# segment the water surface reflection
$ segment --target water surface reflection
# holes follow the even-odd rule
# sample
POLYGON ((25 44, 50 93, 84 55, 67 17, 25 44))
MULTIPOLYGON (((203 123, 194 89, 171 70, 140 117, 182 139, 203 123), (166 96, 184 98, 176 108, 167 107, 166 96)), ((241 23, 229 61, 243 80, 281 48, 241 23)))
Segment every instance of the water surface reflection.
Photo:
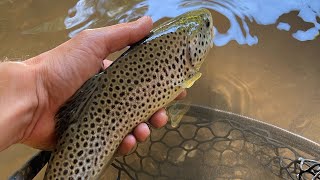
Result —
POLYGON ((213 43, 217 46, 223 46, 233 40, 242 45, 246 44, 251 45, 257 44, 261 38, 252 26, 254 24, 258 24, 263 26, 270 25, 277 27, 273 30, 285 30, 291 37, 301 41, 313 40, 318 36, 320 27, 319 21, 320 7, 320 2, 316 0, 305 0, 283 1, 269 0, 265 1, 247 0, 208 0, 204 1, 188 0, 135 0, 131 1, 125 0, 88 0, 70 1, 66 2, 61 0, 55 1, 46 0, 42 1, 37 0, 23 1, 15 0, 17 1, 4 1, 0 4, 1 16, 0 36, 3 42, 0 55, 10 57, 28 54, 33 55, 53 47, 78 33, 83 29, 99 27, 118 23, 131 21, 145 15, 149 15, 156 21, 165 17, 174 17, 187 11, 203 7, 210 9, 216 14, 218 19, 223 19, 224 23, 220 26, 216 25, 216 37, 213 43), (287 15, 293 12, 295 12, 288 21, 287 15), (26 50, 25 44, 29 44, 26 50), (299 22, 298 28, 295 24, 299 22), (51 39, 49 36, 56 37, 51 39))
POLYGON ((240 44, 245 44, 252 45, 258 43, 258 37, 250 32, 250 23, 256 23, 262 25, 278 24, 281 27, 286 26, 285 30, 290 31, 291 23, 281 20, 281 16, 293 11, 298 12, 296 19, 300 18, 306 23, 314 24, 306 30, 301 29, 291 32, 292 37, 300 41, 313 40, 319 33, 320 25, 317 20, 320 14, 320 1, 280 1, 272 0, 264 1, 242 0, 241 1, 235 0, 208 0, 204 1, 184 0, 150 0, 146 1, 136 0, 129 3, 126 1, 119 1, 101 0, 97 1, 79 0, 75 6, 69 9, 68 15, 65 19, 64 23, 66 30, 80 25, 80 27, 70 32, 69 36, 74 36, 77 32, 90 27, 96 27, 102 25, 131 21, 143 15, 147 15, 152 17, 155 22, 165 17, 174 17, 188 11, 203 7, 208 8, 224 16, 228 19, 230 26, 226 32, 222 32, 216 31, 215 45, 222 46, 233 40, 237 41, 240 44))
POLYGON ((264 1, 242 0, 241 1, 235 0, 208 0, 204 1, 184 0, 155 0, 141 1, 137 0, 129 3, 125 1, 117 1, 103 0, 97 1, 79 0, 75 6, 68 11, 69 15, 65 19, 66 30, 83 23, 81 27, 68 35, 72 36, 80 30, 93 26, 101 25, 104 20, 107 24, 130 21, 143 15, 147 15, 152 17, 154 21, 158 20, 165 17, 174 17, 191 10, 203 7, 208 8, 223 15, 228 19, 230 26, 226 32, 222 32, 216 31, 215 45, 222 46, 233 40, 237 41, 240 44, 245 44, 252 45, 258 43, 258 37, 250 32, 250 23, 256 23, 262 25, 276 24, 281 27, 286 26, 285 30, 290 31, 290 23, 281 20, 281 16, 293 11, 299 12, 296 18, 300 18, 306 23, 314 24, 306 30, 301 29, 291 32, 292 37, 300 41, 313 40, 319 33, 320 25, 317 19, 320 13, 320 1, 280 1, 272 0, 264 1))

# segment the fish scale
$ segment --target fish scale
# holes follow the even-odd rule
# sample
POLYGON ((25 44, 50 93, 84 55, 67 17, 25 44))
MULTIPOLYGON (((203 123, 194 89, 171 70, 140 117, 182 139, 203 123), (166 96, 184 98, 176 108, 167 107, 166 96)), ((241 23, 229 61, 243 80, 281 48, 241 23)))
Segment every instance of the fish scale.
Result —
POLYGON ((137 125, 148 120, 156 111, 170 103, 183 89, 191 86, 200 76, 199 69, 209 49, 212 45, 213 32, 211 15, 208 10, 202 9, 183 14, 165 23, 154 29, 149 37, 133 46, 116 60, 112 65, 102 72, 89 79, 59 111, 56 116, 57 122, 57 131, 58 143, 50 159, 46 172, 45 179, 59 179, 63 178, 80 179, 98 179, 106 167, 110 164, 117 149, 124 137, 137 125))

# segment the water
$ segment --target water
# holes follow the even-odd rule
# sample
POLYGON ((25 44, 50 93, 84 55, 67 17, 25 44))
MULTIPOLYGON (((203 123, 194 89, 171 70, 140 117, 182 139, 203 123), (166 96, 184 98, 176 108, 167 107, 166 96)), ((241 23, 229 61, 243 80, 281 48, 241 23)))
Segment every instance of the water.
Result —
MULTIPOLYGON (((205 7, 212 10, 216 36, 213 47, 203 69, 203 76, 189 92, 189 98, 193 103, 205 105, 246 115, 276 125, 320 143, 320 126, 318 122, 320 105, 320 86, 317 78, 320 74, 319 67, 320 48, 319 44, 320 16, 320 0, 290 0, 285 1, 265 0, 218 0, 214 1, 180 0, 151 0, 147 1, 137 0, 114 0, 68 1, 30 0, 26 1, 18 0, 2 0, 0 4, 0 59, 24 59, 28 58, 52 48, 72 37, 83 29, 105 26, 134 20, 143 15, 149 15, 155 21, 176 16, 190 10, 205 7)), ((0 179, 7 177, 12 171, 20 166, 34 151, 22 146, 15 146, 5 151, 0 153, 0 179)))

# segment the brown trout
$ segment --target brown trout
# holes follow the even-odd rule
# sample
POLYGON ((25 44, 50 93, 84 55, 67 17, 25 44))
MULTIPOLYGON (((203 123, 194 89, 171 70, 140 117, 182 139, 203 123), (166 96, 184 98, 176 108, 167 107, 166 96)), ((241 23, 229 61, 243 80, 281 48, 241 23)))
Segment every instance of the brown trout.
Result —
POLYGON ((133 46, 116 60, 112 65, 102 72, 89 79, 58 112, 56 116, 57 122, 56 128, 58 140, 57 145, 51 156, 46 172, 45 179, 98 179, 106 167, 110 164, 119 145, 125 136, 132 131, 135 126, 146 121, 158 110, 167 105, 185 88, 189 88, 201 75, 199 69, 205 57, 213 43, 213 27, 212 16, 208 10, 201 9, 186 13, 168 21, 151 31, 149 36, 133 46))

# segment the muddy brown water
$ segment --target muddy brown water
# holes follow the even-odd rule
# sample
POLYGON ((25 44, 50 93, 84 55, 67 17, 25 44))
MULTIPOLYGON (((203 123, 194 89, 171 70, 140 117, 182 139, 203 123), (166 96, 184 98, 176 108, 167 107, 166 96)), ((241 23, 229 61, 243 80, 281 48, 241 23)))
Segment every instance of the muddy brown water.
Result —
MULTIPOLYGON (((320 1, 305 1, 277 2, 270 0, 260 2, 252 0, 236 1, 200 1, 166 0, 161 1, 152 0, 144 1, 140 0, 130 1, 101 0, 93 1, 81 0, 77 1, 21 0, 5 0, 0 2, 0 58, 15 60, 28 58, 50 49, 67 40, 83 29, 99 27, 133 20, 143 15, 150 15, 155 21, 166 17, 172 17, 189 10, 204 7, 211 9, 213 14, 216 34, 215 44, 202 68, 203 76, 189 91, 188 99, 194 103, 229 111, 251 117, 283 128, 319 143, 320 135, 319 114, 320 104, 320 85, 319 81, 320 69, 320 48, 319 44, 320 14, 320 1)), ((36 150, 20 145, 15 145, 0 153, 0 179, 5 179, 15 170, 21 166, 36 150)))

